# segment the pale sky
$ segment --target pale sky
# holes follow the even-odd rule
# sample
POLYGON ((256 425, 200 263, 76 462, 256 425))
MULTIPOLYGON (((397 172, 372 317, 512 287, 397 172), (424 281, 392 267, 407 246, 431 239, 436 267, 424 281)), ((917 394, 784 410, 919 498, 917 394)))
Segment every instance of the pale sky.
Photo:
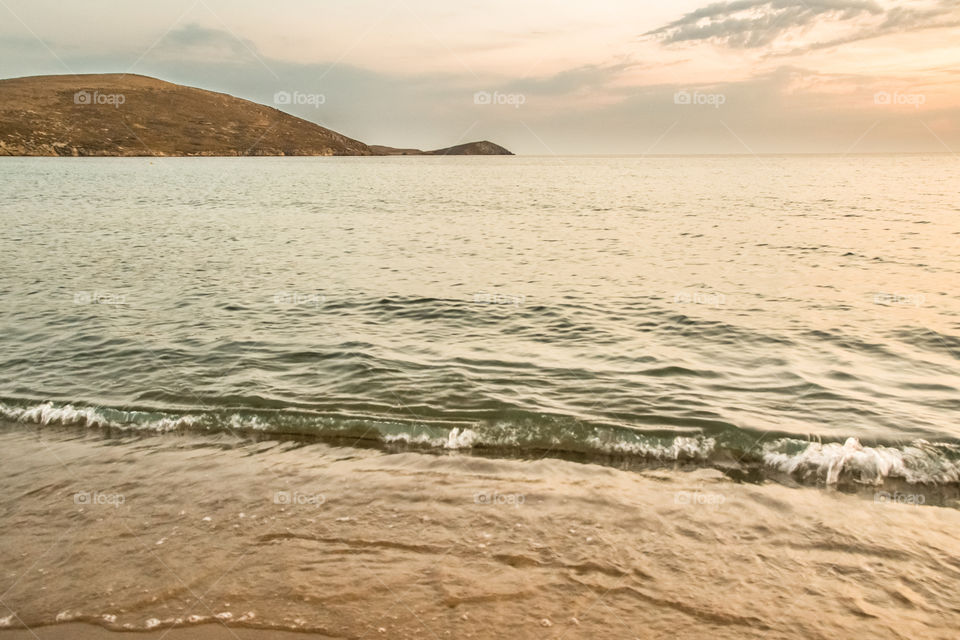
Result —
POLYGON ((131 72, 223 92, 272 105, 278 92, 301 96, 302 103, 275 106, 368 143, 432 148, 485 138, 524 154, 864 152, 903 151, 960 151, 960 0, 676 0, 672 2, 593 0, 586 2, 471 0, 277 0, 269 3, 246 0, 0 0, 0 77, 72 73, 131 72))

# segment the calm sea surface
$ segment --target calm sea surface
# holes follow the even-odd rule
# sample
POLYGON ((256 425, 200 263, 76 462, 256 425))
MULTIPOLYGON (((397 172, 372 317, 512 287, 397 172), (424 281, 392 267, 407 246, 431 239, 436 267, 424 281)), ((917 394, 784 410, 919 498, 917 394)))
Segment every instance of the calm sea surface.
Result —
POLYGON ((960 165, 949 155, 871 157, 139 159, 3 159, 0 173, 0 418, 27 428, 48 424, 311 437, 536 458, 545 455, 743 465, 831 482, 847 471, 870 479, 893 474, 911 481, 956 482, 960 405, 960 165))

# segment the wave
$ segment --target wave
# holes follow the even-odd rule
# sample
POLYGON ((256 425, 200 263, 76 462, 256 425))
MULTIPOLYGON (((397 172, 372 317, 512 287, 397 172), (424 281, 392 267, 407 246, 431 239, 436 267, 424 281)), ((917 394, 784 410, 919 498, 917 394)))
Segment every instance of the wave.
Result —
POLYGON ((32 404, 0 401, 0 421, 48 426, 83 427, 138 433, 196 432, 228 433, 243 437, 331 439, 433 450, 452 450, 490 455, 571 457, 601 463, 673 463, 716 467, 728 472, 760 471, 761 477, 787 476, 800 483, 832 486, 853 484, 879 486, 892 479, 915 485, 960 485, 960 445, 953 442, 931 442, 920 439, 907 443, 874 443, 868 446, 853 436, 842 441, 808 440, 729 427, 715 434, 682 435, 547 418, 465 423, 405 421, 367 416, 327 415, 299 410, 223 411, 179 412, 115 408, 46 402, 32 404))
POLYGON ((763 452, 763 460, 768 467, 804 480, 817 479, 829 485, 837 485, 844 475, 852 475, 856 481, 865 484, 881 485, 887 478, 897 478, 912 484, 933 484, 944 485, 960 483, 960 447, 950 443, 931 443, 924 440, 916 440, 905 446, 864 446, 857 438, 849 438, 844 442, 810 443, 800 452, 792 450, 795 442, 785 441, 774 443, 763 452))

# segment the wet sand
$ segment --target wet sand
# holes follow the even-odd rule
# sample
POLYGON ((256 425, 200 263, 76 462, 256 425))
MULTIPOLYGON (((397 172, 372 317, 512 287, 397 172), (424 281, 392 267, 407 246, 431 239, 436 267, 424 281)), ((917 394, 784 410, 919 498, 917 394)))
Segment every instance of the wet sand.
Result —
POLYGON ((190 627, 136 632, 113 632, 94 625, 69 623, 47 627, 38 627, 28 630, 0 631, 0 637, 10 640, 120 640, 126 638, 133 640, 190 640, 198 638, 202 640, 306 640, 310 639, 325 640, 331 636, 274 630, 247 629, 235 626, 229 627, 219 624, 207 624, 190 627))
POLYGON ((807 487, 735 483, 714 470, 651 469, 637 472, 552 459, 522 461, 272 442, 242 443, 226 438, 172 435, 127 440, 58 430, 26 431, 0 430, 0 475, 3 479, 0 620, 36 629, 0 631, 0 638, 234 638, 340 637, 437 638, 955 638, 960 616, 956 595, 960 589, 960 510, 911 504, 909 492, 887 497, 868 489, 854 495, 807 487))

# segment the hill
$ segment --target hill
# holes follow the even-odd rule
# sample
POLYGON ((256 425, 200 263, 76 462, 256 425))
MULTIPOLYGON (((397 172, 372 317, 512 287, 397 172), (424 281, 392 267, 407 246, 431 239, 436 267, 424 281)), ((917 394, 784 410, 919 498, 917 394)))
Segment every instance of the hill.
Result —
POLYGON ((488 141, 480 141, 462 144, 447 148, 425 152, 426 155, 513 155, 510 151, 500 146, 488 141))
POLYGON ((487 141, 479 141, 454 146, 447 148, 430 151, 423 151, 419 149, 401 148, 395 148, 378 145, 370 145, 376 155, 515 155, 503 147, 487 141))
POLYGON ((274 108, 220 93, 179 85, 140 75, 124 74, 38 76, 0 80, 0 156, 335 156, 390 155, 385 147, 372 148, 361 142, 274 108))

